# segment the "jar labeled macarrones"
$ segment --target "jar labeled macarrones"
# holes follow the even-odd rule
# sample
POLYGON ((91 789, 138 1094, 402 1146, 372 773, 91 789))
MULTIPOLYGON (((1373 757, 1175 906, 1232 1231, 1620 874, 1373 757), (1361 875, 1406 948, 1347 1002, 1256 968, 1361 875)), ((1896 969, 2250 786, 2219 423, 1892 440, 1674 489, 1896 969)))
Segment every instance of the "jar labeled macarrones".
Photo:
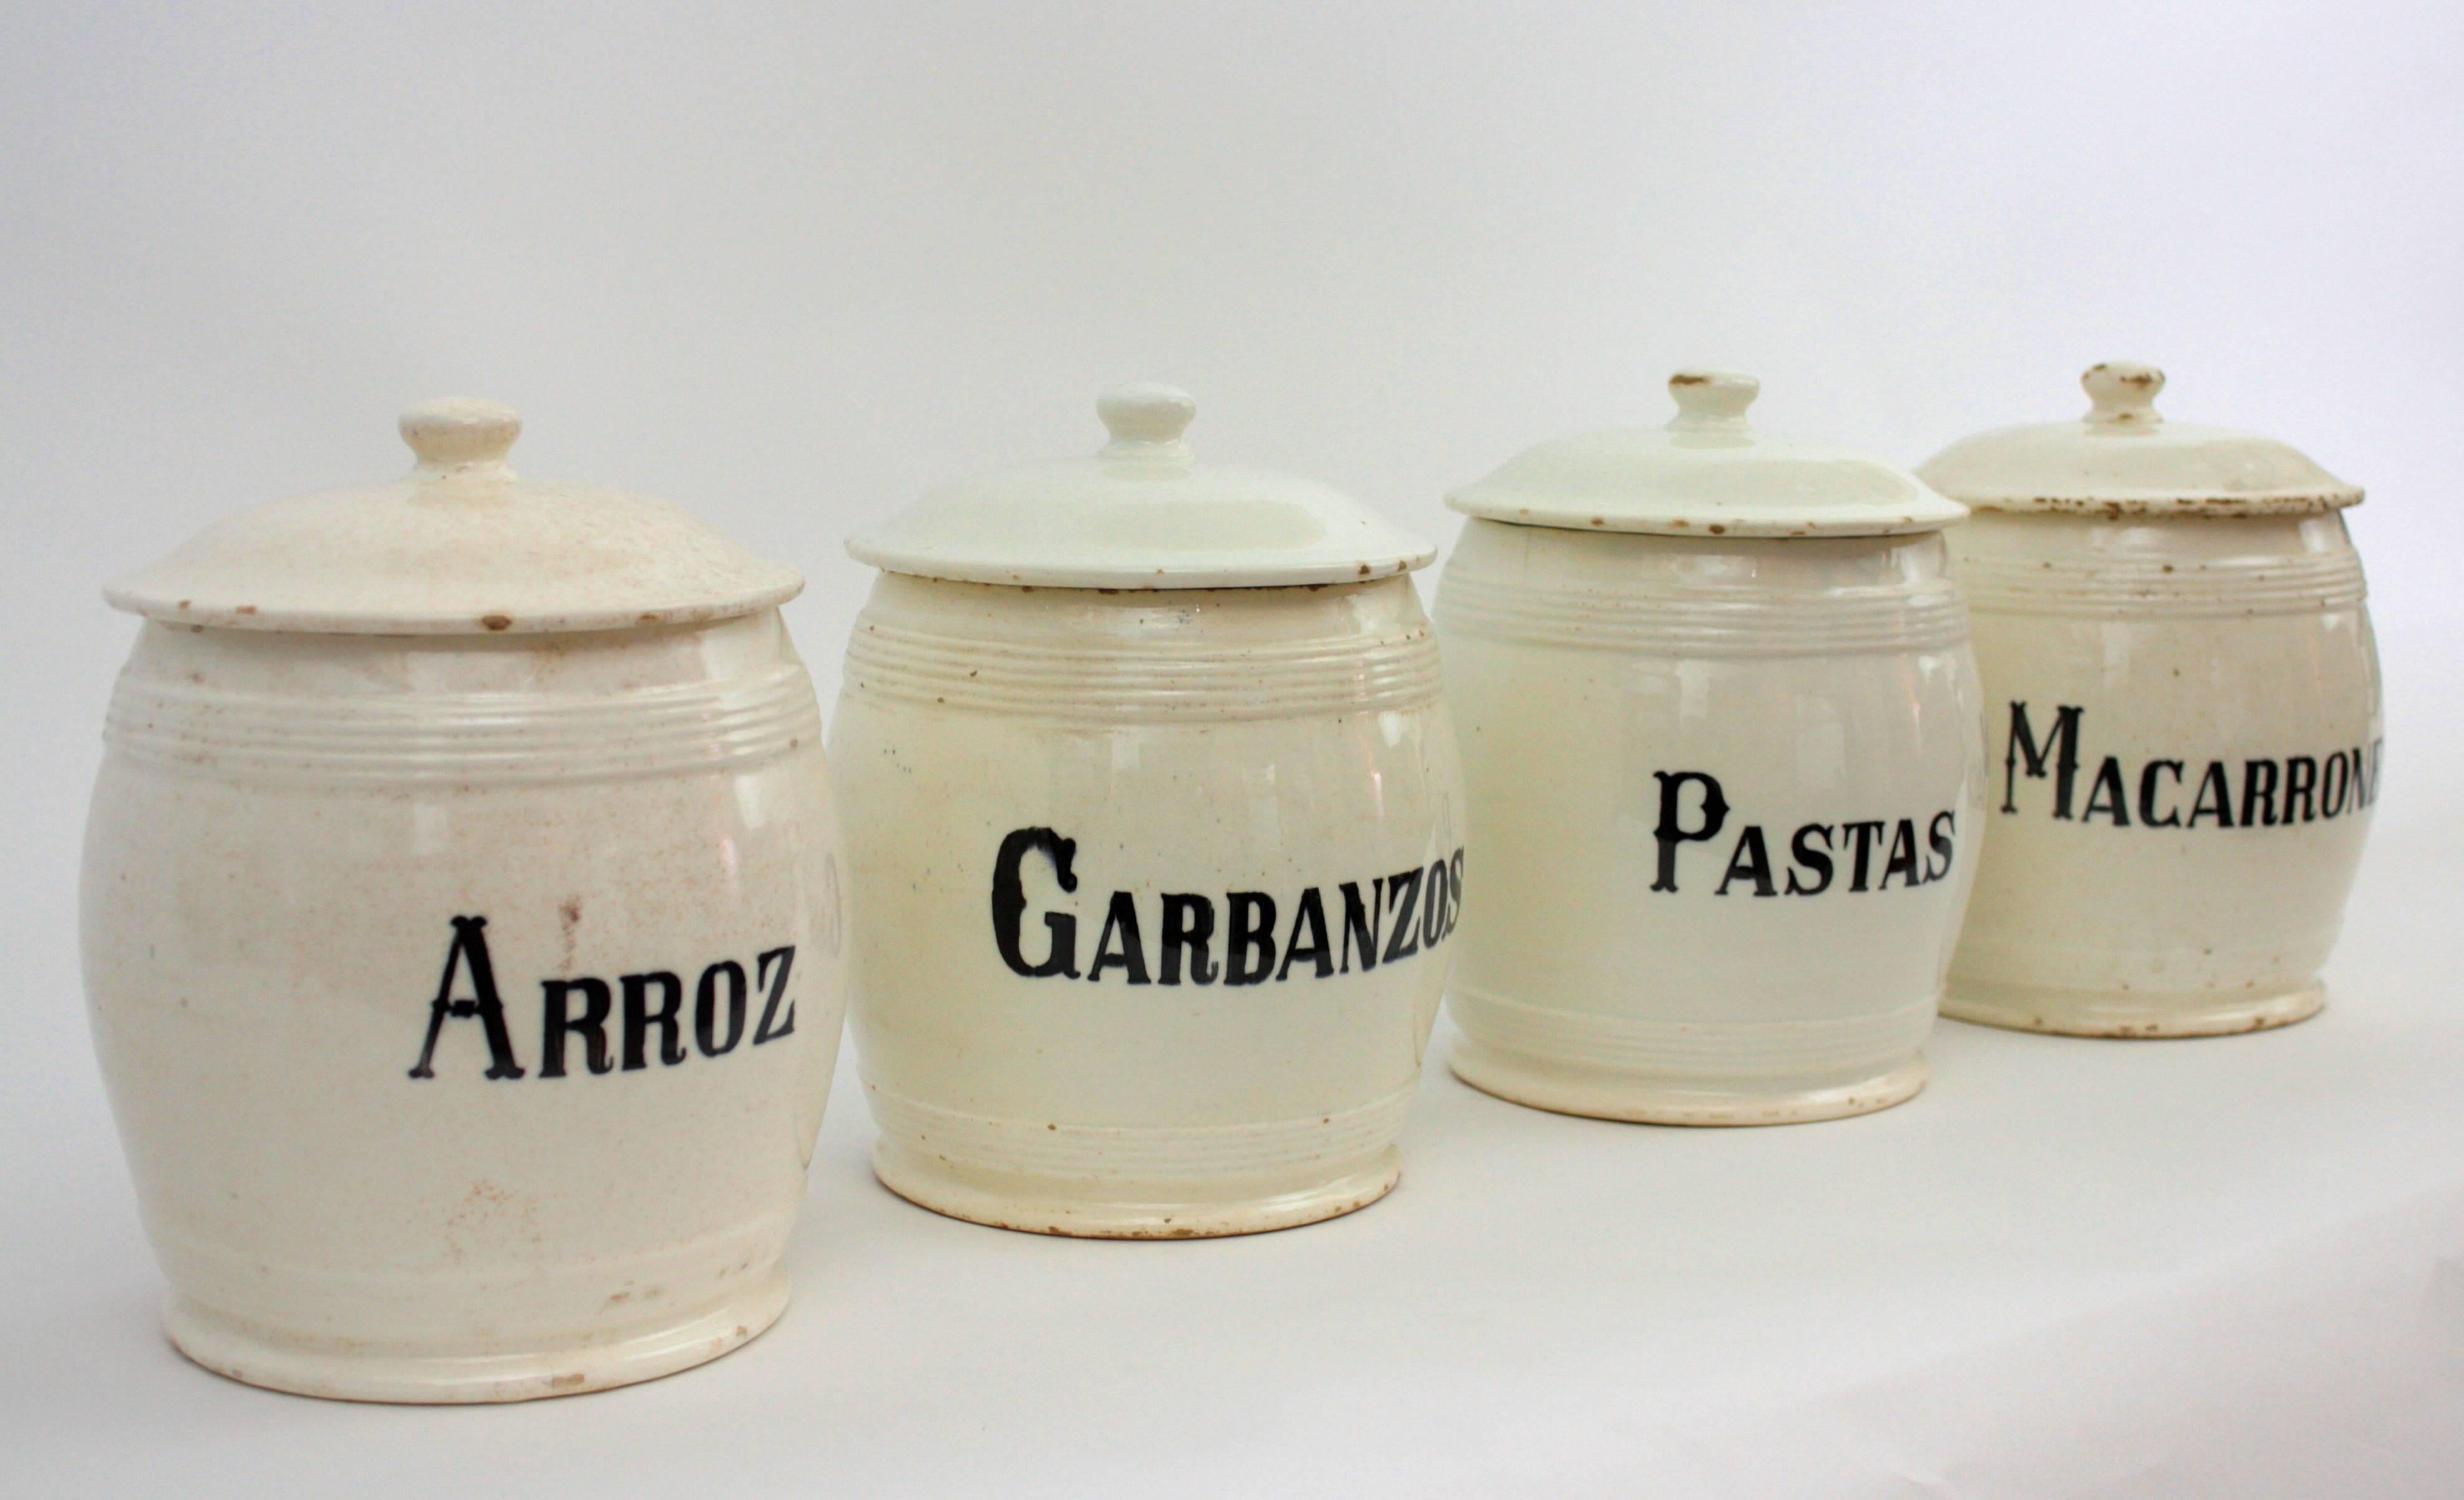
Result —
POLYGON ((230 518, 106 592, 145 621, 113 695, 82 865, 82 949, 94 1036, 148 1230, 169 1282, 168 1335, 196 1362, 247 1382, 317 1396, 415 1402, 514 1401, 634 1382, 714 1358, 767 1328, 789 1295, 781 1255, 798 1210, 841 1028, 843 919, 816 697, 777 611, 802 583, 668 504, 612 492, 526 482, 506 465, 519 421, 501 406, 457 399, 412 408, 400 422, 417 465, 394 483, 275 502, 230 518))
POLYGON ((1898 468, 1849 451, 1759 432, 1746 419, 1759 383, 1732 372, 1693 369, 1669 382, 1679 411, 1664 429, 1599 431, 1541 444, 1447 499, 1471 517, 1444 571, 1437 610, 1464 763, 1478 899, 1466 907, 1449 1005, 1461 1031, 1452 1066, 1466 1082, 1507 1099, 1570 1114, 1672 1124, 1739 1125, 1823 1119, 1881 1109, 1914 1095, 1926 1076, 1922 1057, 1973 873, 1983 794, 1978 686, 1965 606, 1941 534, 1966 513, 1898 468))
POLYGON ((2025 1029, 2116 1037, 2192 1036, 2253 1030, 2301 1021, 2324 1004, 2320 972, 2335 940, 2378 793, 2382 748, 2381 682, 2361 565, 2341 514, 2363 495, 2284 443, 2230 429, 2167 422, 2154 408, 2165 376, 2147 365, 2111 363, 2085 372, 2090 410, 2078 420, 1988 431, 1954 443, 1918 472, 1977 513, 1952 542, 1974 608, 1993 783, 1975 901, 1959 949, 1946 1013, 2025 1029))
POLYGON ((943 488, 848 544, 852 556, 884 570, 853 631, 831 742, 847 826, 855 944, 852 1026, 885 1185, 924 1207, 980 1223, 1056 1234, 1158 1239, 1253 1232, 1329 1218, 1376 1200, 1397 1180, 1397 1148, 1465 903, 1459 771, 1433 634, 1407 576, 1435 551, 1325 485, 1265 471, 1197 463, 1181 437, 1195 405, 1171 387, 1134 385, 1098 404, 1111 440, 1094 456, 1019 468, 943 488))

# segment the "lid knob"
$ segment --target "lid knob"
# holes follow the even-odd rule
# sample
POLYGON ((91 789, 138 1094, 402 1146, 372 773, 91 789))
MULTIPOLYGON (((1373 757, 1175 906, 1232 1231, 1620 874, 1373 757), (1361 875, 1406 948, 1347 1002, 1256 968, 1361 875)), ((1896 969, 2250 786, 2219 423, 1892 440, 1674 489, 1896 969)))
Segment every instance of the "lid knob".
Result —
POLYGON ((1152 454, 1163 450, 1179 451, 1181 435, 1194 418, 1197 408, 1193 397, 1177 387, 1155 383, 1131 383, 1106 391, 1097 402, 1098 414, 1111 437, 1106 452, 1152 454))
POLYGON ((2092 408, 2085 421, 2106 424, 2158 424, 2163 420, 2152 403, 2167 382, 2163 371, 2151 365, 2123 362, 2107 362, 2091 366, 2081 377, 2081 386, 2091 399, 2092 408))
POLYGON ((1696 368, 1681 370, 1671 376, 1667 385, 1680 411, 1668 426, 1677 430, 1743 428, 1747 409, 1759 393, 1759 380, 1739 371, 1696 368))
POLYGON ((496 403, 477 398, 445 398, 416 405, 401 414, 398 428, 422 467, 444 468, 502 461, 521 431, 521 419, 513 409, 496 403))

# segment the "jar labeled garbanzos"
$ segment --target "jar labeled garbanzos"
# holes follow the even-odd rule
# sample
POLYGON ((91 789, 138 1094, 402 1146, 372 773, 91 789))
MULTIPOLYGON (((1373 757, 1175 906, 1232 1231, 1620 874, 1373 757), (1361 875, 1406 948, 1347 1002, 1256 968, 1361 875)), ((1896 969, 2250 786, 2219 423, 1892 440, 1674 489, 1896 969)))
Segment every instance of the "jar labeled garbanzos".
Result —
POLYGON ((1467 907, 1450 996, 1459 1076, 1506 1099, 1567 1113, 1663 1124, 1739 1125, 1824 1119, 1884 1108, 1912 1096, 1972 873, 1983 789, 1977 685, 1963 598, 1947 573, 1942 529, 1966 514, 1899 469, 1846 451, 1757 432, 1745 419, 1758 384, 1743 374, 1688 370, 1669 382, 1680 411, 1664 429, 1605 431, 1543 443, 1448 500, 1470 518, 1444 573, 1437 609, 1465 770, 1479 900, 1467 907))
POLYGON ((2165 378, 2151 366, 2108 363, 2083 376, 2092 409, 2076 421, 1989 431, 1951 445, 1919 473, 1977 513, 1951 540, 1974 609, 1987 705, 1991 827, 1945 1012, 1963 1019, 2037 1030, 2117 1037, 2193 1036, 2260 1029, 2306 1019, 2324 1004, 2319 975, 2338 930, 2379 786, 2382 693, 2360 562, 2339 513, 2363 496, 2283 443, 2234 430, 2164 421, 2152 405, 2165 378))
POLYGON ((617 493, 523 482, 504 461, 520 425, 504 408, 462 399, 414 408, 400 422, 418 464, 395 483, 276 502, 231 518, 106 592, 146 621, 114 694, 84 852, 81 941, 94 1032, 147 1226, 171 1287, 169 1335, 196 1362, 244 1381, 310 1395, 421 1403, 524 1400, 648 1379, 727 1353, 773 1322, 789 1295, 782 1257, 841 1034, 842 913, 816 698, 776 610, 802 584, 668 504, 617 493))
POLYGON ((831 743, 847 827, 855 950, 851 1019, 885 1185, 924 1207, 979 1223, 1055 1234, 1162 1239, 1266 1230, 1329 1218, 1375 1201, 1397 1180, 1396 1147, 1445 977, 1464 880, 1459 773, 1433 634, 1406 575, 1434 552, 1323 485, 1265 471, 1196 464, 1180 436, 1196 408, 1177 389, 1135 385, 1098 404, 1112 440, 1094 456, 1020 468, 941 489, 848 545, 852 556, 884 570, 853 631, 831 743))

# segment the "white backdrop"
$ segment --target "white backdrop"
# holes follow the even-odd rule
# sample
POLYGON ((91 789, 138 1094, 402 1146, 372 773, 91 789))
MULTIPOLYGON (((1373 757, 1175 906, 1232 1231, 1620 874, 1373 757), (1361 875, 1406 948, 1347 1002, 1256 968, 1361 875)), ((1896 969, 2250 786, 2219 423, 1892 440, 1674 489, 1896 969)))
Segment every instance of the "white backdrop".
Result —
MULTIPOLYGON (((1670 368, 1717 362, 1761 374, 1765 425, 1851 440, 1912 463, 1975 427, 2072 414, 2084 364, 2123 357, 2167 368, 2167 411, 2280 434, 2372 494, 2355 518, 2387 656, 2391 761, 2379 841, 2420 850, 2417 882, 2452 882, 2464 777, 2445 761, 2464 515, 2464 12, 2449 0, 2305 4, 1389 6, 1082 4, 52 6, 18 0, 0 11, 0 464, 8 856, 0 894, 12 982, 0 1001, 0 1261, 21 1330, 38 1308, 123 1320, 152 1290, 76 998, 74 866, 105 696, 134 626, 99 604, 97 585, 242 503, 401 469, 394 412, 431 394, 489 395, 525 413, 517 468, 672 497, 806 571, 810 590, 788 612, 826 696, 867 576, 838 550, 847 530, 956 472, 1093 447, 1096 390, 1126 378, 1170 379, 1198 394, 1199 452, 1324 475, 1442 539, 1456 528, 1437 496, 1544 435, 1662 418, 1670 368)), ((840 1095, 830 1139, 861 1153, 855 1098, 840 1095)))

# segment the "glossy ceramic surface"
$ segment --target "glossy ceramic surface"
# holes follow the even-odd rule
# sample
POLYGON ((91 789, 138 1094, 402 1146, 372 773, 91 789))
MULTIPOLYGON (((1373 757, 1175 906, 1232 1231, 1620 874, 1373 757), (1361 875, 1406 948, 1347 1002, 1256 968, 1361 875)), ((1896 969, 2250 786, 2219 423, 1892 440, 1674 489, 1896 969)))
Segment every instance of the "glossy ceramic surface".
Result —
MULTIPOLYGON (((761 1332, 788 1296, 781 1260, 841 1030, 843 917, 817 703, 776 611, 734 602, 721 619, 565 633, 469 624, 466 633, 346 633, 148 620, 114 693, 85 847, 81 930, 93 1029, 147 1228, 173 1290, 165 1319, 173 1341, 199 1363, 239 1379, 314 1396, 422 1402, 525 1400, 646 1379, 712 1358, 761 1332)), ((422 479, 402 489, 385 518, 407 533, 468 522, 455 507, 540 504, 502 474, 422 479)), ((588 607, 651 613, 648 597, 611 586, 588 607)))
POLYGON ((1771 440, 1744 425, 1749 377, 1689 371, 1671 383, 1681 415, 1661 433, 1603 434, 1545 444, 1452 501, 1486 518, 1508 493, 1547 525, 1471 519, 1447 564, 1437 606, 1466 775, 1479 896, 1467 909, 1449 1005, 1463 1033, 1453 1066, 1467 1082, 1519 1103, 1608 1118, 1683 1124, 1772 1124, 1866 1113, 1913 1096, 1926 1076, 1921 1057, 1972 876, 1982 794, 1978 690, 1964 605, 1936 527, 1960 512, 1889 466, 1819 445, 1771 440), (1617 505, 1619 463, 1629 467, 1633 493, 1617 505), (1551 495, 1587 497, 1568 512, 1551 495))
POLYGON ((1975 613, 1994 782, 1985 856, 1946 1012, 1966 1019, 2034 1029, 2114 1036, 2202 1035, 2283 1026, 2317 1012, 2325 999, 2318 975, 2335 939, 2377 795, 2383 728, 2380 682, 2360 562, 2340 516, 2332 513, 2240 518, 1982 515, 1953 537, 1975 613))
POLYGON ((1328 1219, 1376 1200, 1397 1181, 1400 1132, 1445 979, 1464 881, 1460 776, 1432 630, 1406 578, 1287 587, 1101 589, 990 585, 890 573, 879 581, 854 630, 833 735, 857 922, 853 1034, 880 1137, 875 1168, 890 1188, 935 1211, 1004 1227, 1071 1235, 1163 1239, 1252 1232, 1328 1219))
POLYGON ((2165 378, 2150 366, 2111 363, 2084 375, 2091 409, 2076 421, 2002 430, 1958 442, 1921 471, 1980 507, 1951 540, 1976 615, 1994 783, 1979 884, 1944 1009, 1959 1018, 2030 1029, 2121 1037, 2194 1036, 2269 1028, 2316 1014, 2326 994, 2318 975, 2335 939, 2379 788, 2382 695, 2362 568, 2339 511, 2362 494, 2273 438, 2167 421, 2154 408, 2165 378))

